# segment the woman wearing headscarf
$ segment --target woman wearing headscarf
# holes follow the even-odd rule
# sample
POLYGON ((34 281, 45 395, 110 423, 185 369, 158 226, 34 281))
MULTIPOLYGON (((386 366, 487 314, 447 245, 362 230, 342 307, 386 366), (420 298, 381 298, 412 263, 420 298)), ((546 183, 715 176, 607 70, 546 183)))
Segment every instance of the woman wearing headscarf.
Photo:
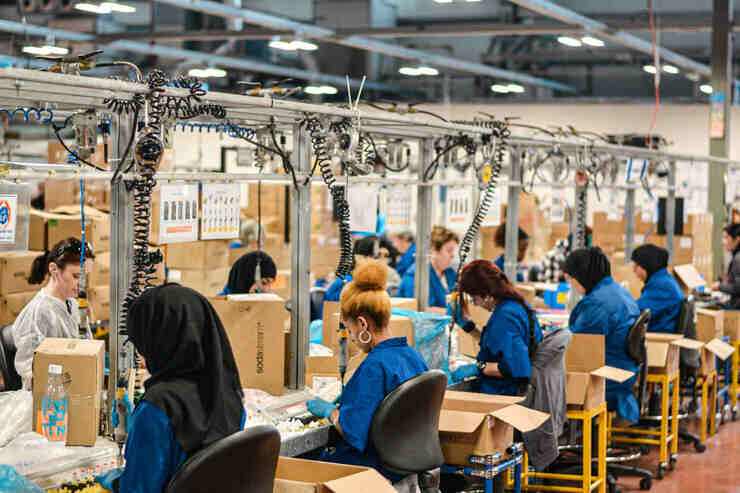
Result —
POLYGON ((116 469, 95 480, 111 491, 125 493, 163 493, 174 475, 187 458, 211 444, 242 429, 245 418, 239 374, 228 338, 221 322, 211 304, 196 291, 176 284, 168 284, 146 291, 130 304, 127 325, 129 339, 142 357, 151 376, 145 383, 146 391, 131 417, 125 455, 126 469, 116 469))
POLYGON ((219 295, 237 294, 258 293, 269 292, 272 284, 275 280, 277 273, 276 265, 273 259, 265 252, 261 250, 257 250, 246 254, 239 258, 233 265, 230 271, 227 284, 219 295))
MULTIPOLYGON (((576 249, 567 258, 563 266, 563 271, 567 280, 575 290, 584 296, 570 313, 569 328, 574 334, 597 334, 605 336, 606 364, 618 368, 637 373, 638 365, 628 354, 626 349, 628 333, 640 314, 638 305, 626 289, 612 279, 609 260, 599 247, 576 249)), ((639 416, 639 407, 632 390, 637 374, 623 383, 607 380, 606 387, 606 397, 608 410, 617 412, 619 417, 637 423, 639 416)))
POLYGON ((729 295, 731 299, 727 305, 727 309, 740 309, 740 223, 732 223, 725 226, 723 233, 723 243, 726 251, 731 253, 732 256, 726 272, 721 282, 718 281, 712 284, 712 290, 718 290, 729 295))
POLYGON ((678 283, 672 275, 668 272, 667 267, 669 255, 666 249, 650 244, 645 244, 635 249, 632 254, 633 269, 637 277, 645 283, 640 296, 637 301, 640 310, 650 309, 651 314, 648 328, 649 332, 675 333, 678 316, 682 302, 686 299, 678 283))
POLYGON ((530 356, 542 338, 542 332, 533 310, 500 269, 492 262, 485 260, 475 260, 466 265, 461 272, 459 286, 462 301, 456 318, 457 324, 481 342, 476 364, 465 365, 456 369, 452 375, 452 381, 457 382, 472 376, 480 376, 481 386, 479 392, 500 395, 521 395, 523 389, 531 376, 530 356), (468 315, 464 296, 471 296, 473 304, 492 312, 485 327, 478 329, 468 315))

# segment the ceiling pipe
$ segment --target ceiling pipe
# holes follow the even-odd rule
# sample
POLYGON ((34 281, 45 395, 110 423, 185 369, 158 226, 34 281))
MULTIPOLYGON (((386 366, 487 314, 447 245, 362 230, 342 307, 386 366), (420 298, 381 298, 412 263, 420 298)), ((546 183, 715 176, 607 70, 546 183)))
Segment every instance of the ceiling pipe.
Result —
POLYGON ((544 87, 564 92, 575 93, 575 87, 563 83, 498 68, 479 63, 462 61, 452 57, 442 56, 393 44, 357 36, 338 37, 336 32, 330 29, 248 9, 237 8, 208 0, 156 0, 162 3, 225 18, 238 19, 272 29, 290 32, 292 36, 304 36, 322 40, 362 50, 380 53, 394 57, 413 60, 422 63, 467 73, 522 83, 528 85, 544 87))

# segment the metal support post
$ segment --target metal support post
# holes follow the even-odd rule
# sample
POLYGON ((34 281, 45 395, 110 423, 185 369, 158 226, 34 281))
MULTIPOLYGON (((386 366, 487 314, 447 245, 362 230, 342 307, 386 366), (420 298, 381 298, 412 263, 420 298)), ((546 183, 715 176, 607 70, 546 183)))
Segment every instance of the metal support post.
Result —
MULTIPOLYGON (((133 272, 133 211, 132 204, 133 194, 127 190, 124 181, 111 185, 111 232, 110 299, 109 351, 110 355, 108 389, 106 405, 107 431, 112 435, 113 427, 110 421, 112 404, 115 397, 119 379, 133 366, 133 351, 130 346, 124 349, 118 332, 122 314, 123 303, 129 288, 133 272)), ((130 116, 122 115, 112 120, 120 127, 112 132, 111 161, 117 167, 130 138, 132 129, 130 116)), ((120 163, 125 167, 127 163, 120 163)))
MULTIPOLYGON (((420 183, 417 189, 417 224, 416 247, 415 282, 415 294, 420 312, 428 309, 430 278, 430 267, 431 255, 430 255, 433 201, 433 187, 420 183)), ((419 180, 424 182, 424 171, 431 162, 434 154, 433 145, 433 140, 428 137, 419 141, 420 145, 419 154, 419 180)))
POLYGON ((673 264, 675 248, 675 233, 675 218, 676 180, 676 162, 672 160, 669 164, 669 175, 667 179, 668 187, 665 214, 666 236, 666 245, 669 255, 669 265, 673 264))
POLYGON ((636 190, 633 188, 628 188, 626 191, 625 209, 624 210, 626 227, 625 234, 625 263, 628 264, 631 260, 632 252, 635 247, 635 200, 636 190))
POLYGON ((510 153, 507 215, 506 220, 504 266, 505 273, 511 282, 515 282, 516 278, 518 262, 518 240, 519 218, 519 193, 522 173, 520 148, 516 145, 510 153))
MULTIPOLYGON (((309 353, 310 295, 310 267, 311 187, 310 183, 299 181, 297 188, 291 186, 291 239, 292 245, 291 258, 291 298, 292 302, 291 311, 290 358, 289 387, 293 389, 303 388, 305 381, 305 361, 309 353)), ((293 151, 291 157, 297 173, 311 173, 311 148, 310 137, 306 129, 296 124, 293 128, 293 151)))
MULTIPOLYGON (((733 70, 733 39, 732 28, 734 17, 734 0, 713 0, 712 45, 712 89, 710 115, 710 155, 725 158, 729 157, 730 147, 730 107, 732 94, 733 70)), ((714 218, 712 238, 715 277, 720 276, 722 272, 724 253, 722 245, 722 229, 726 219, 725 197, 724 186, 726 178, 726 166, 709 163, 708 167, 709 181, 708 200, 709 208, 714 218)))

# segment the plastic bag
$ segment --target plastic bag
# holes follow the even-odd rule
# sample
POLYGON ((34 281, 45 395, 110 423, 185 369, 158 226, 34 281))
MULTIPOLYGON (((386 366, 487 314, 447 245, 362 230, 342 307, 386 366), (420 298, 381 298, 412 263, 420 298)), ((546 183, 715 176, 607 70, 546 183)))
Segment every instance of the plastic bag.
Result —
POLYGON ((10 391, 0 393, 0 447, 3 447, 9 443, 21 434, 32 431, 33 415, 33 399, 31 391, 19 390, 21 391, 10 391))
POLYGON ((11 466, 0 464, 0 492, 5 493, 44 493, 44 490, 21 475, 11 466))
POLYGON ((441 314, 429 312, 419 312, 397 308, 392 308, 392 314, 409 317, 414 325, 414 340, 416 350, 420 353, 430 369, 439 369, 449 374, 449 361, 450 363, 447 329, 451 321, 451 317, 441 314))

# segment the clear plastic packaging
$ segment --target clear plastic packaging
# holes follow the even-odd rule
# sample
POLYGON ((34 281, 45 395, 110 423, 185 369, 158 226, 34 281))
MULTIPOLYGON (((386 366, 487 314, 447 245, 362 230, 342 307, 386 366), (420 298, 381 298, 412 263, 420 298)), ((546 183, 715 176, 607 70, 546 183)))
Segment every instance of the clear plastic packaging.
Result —
POLYGON ((69 416, 68 414, 69 408, 67 399, 62 380, 62 369, 61 365, 49 364, 48 380, 45 394, 42 400, 40 424, 41 429, 36 431, 41 431, 48 440, 53 441, 66 442, 69 416))
POLYGON ((32 392, 24 390, 10 391, 0 393, 0 448, 5 446, 20 435, 32 431, 33 419, 33 401, 32 392))

